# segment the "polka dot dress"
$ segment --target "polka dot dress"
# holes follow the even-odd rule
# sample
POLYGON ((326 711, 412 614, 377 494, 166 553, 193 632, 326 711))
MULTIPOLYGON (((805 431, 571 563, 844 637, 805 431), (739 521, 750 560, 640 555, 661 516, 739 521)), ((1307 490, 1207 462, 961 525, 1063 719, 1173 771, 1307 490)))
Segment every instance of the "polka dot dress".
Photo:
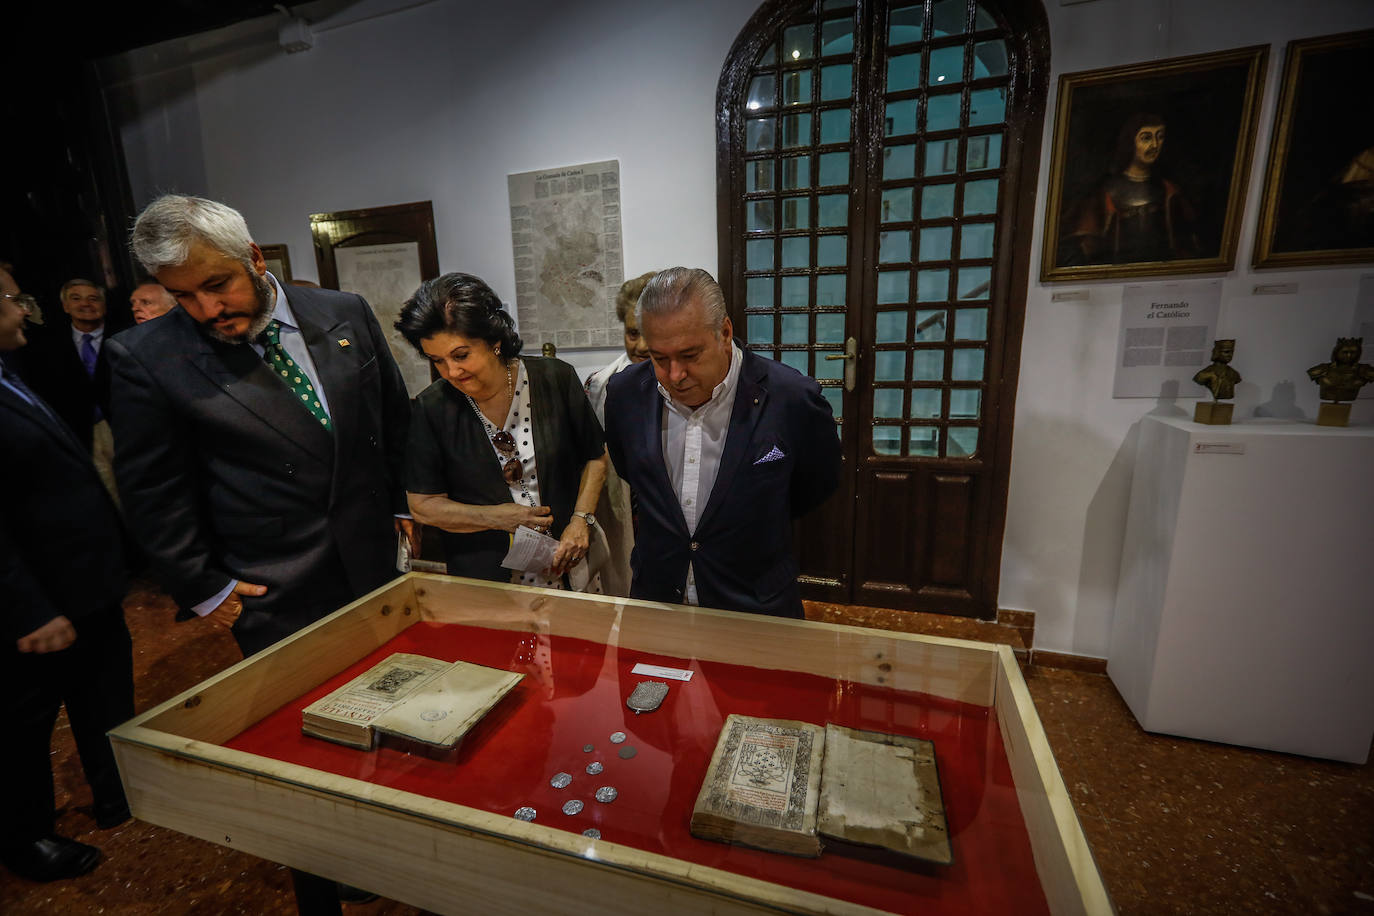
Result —
MULTIPOLYGON (((531 424, 531 397, 528 377, 520 361, 516 359, 513 396, 503 428, 512 436, 516 444, 516 456, 521 463, 522 479, 509 485, 512 498, 516 503, 531 506, 540 506, 540 494, 531 424)), ((516 584, 550 588, 562 588, 562 582, 558 579, 547 578, 539 572, 524 572, 512 571, 511 581, 516 584)))
MULTIPOLYGON (((540 490, 532 429, 532 396, 527 374, 520 360, 515 360, 512 400, 503 429, 510 433, 516 444, 516 457, 521 462, 522 478, 509 486, 512 500, 518 504, 536 506, 541 504, 540 490)), ((512 584, 561 589, 565 587, 561 577, 551 579, 540 572, 525 572, 512 570, 511 579, 512 584)), ((601 593, 600 578, 598 574, 588 588, 588 592, 601 593)), ((487 431, 492 434, 499 431, 493 428, 487 431)))

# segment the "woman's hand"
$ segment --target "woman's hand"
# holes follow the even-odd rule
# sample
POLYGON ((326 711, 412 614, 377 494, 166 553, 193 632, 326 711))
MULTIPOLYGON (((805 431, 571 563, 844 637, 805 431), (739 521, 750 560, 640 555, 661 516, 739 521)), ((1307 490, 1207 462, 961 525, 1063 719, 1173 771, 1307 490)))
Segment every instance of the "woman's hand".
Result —
POLYGON ((466 504, 457 502, 441 494, 419 494, 409 491, 407 495, 411 513, 416 522, 433 526, 454 533, 466 533, 491 530, 514 532, 521 524, 547 534, 552 522, 552 509, 547 506, 532 507, 510 502, 487 505, 466 504))
POLYGON ((514 532, 516 528, 522 525, 543 533, 547 533, 552 523, 552 509, 547 506, 530 507, 516 503, 504 503, 488 507, 492 522, 490 528, 514 532))
POLYGON ((551 576, 557 577, 566 573, 578 564, 587 554, 590 542, 590 534, 587 522, 581 516, 573 516, 563 532, 550 569, 551 576))

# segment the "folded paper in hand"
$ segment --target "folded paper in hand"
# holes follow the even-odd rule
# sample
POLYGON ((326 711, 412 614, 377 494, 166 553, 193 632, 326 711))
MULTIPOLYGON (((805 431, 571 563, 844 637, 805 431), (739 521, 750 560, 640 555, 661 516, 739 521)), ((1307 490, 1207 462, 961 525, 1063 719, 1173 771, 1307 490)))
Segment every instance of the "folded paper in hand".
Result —
POLYGON ((518 526, 514 534, 510 549, 500 565, 505 568, 525 572, 541 572, 547 570, 552 565, 555 552, 559 543, 557 539, 524 526, 518 526))

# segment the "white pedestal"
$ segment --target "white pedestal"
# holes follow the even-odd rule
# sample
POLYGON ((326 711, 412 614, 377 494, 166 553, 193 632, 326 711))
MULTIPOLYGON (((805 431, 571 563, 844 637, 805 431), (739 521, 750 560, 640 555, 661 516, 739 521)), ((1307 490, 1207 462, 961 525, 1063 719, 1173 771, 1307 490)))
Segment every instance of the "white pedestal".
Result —
POLYGON ((1284 421, 1207 426, 1180 419, 1146 416, 1141 423, 1107 671, 1144 730, 1359 763, 1367 761, 1374 730, 1374 468, 1374 427, 1330 428, 1284 421))

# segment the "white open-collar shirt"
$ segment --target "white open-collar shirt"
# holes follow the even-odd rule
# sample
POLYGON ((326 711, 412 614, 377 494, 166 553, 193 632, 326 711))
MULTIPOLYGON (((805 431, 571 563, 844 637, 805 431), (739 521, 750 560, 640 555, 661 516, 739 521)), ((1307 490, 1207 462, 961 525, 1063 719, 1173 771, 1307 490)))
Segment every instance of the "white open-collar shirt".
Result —
MULTIPOLYGON (((709 499, 717 476, 728 432, 744 353, 733 341, 730 366, 724 379, 713 389, 710 399, 694 409, 674 401, 669 391, 660 383, 656 386, 663 401, 662 447, 667 472, 685 519, 688 531, 694 533, 701 513, 709 499)), ((698 604, 693 568, 689 562, 685 591, 686 604, 698 604)))

